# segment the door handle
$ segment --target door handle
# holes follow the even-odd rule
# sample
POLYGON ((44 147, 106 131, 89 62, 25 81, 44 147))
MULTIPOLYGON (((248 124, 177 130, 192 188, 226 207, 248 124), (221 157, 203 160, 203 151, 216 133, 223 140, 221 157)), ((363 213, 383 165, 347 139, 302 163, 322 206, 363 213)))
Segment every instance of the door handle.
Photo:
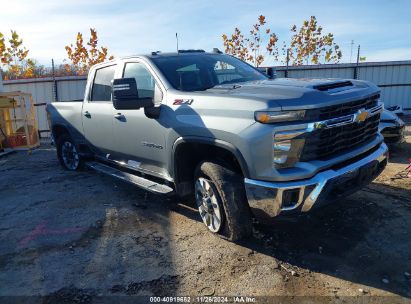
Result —
POLYGON ((115 118, 119 120, 124 120, 125 118, 125 116, 123 115, 124 114, 118 113, 114 115, 114 119, 115 118))
POLYGON ((85 111, 84 114, 85 117, 90 118, 91 118, 91 114, 87 111, 85 111))

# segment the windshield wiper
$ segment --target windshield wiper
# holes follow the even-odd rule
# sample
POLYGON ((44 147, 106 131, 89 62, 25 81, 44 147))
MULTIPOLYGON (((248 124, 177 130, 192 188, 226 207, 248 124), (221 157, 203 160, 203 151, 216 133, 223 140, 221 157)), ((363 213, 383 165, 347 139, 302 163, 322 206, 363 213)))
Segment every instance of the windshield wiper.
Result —
POLYGON ((220 85, 215 85, 195 90, 193 91, 205 91, 213 88, 218 89, 234 89, 241 88, 241 85, 237 84, 218 84, 220 85))
POLYGON ((206 91, 207 90, 215 87, 215 85, 207 87, 206 87, 196 90, 197 91, 206 91))
POLYGON ((217 85, 213 88, 220 89, 234 89, 241 88, 242 86, 238 84, 221 84, 217 85))

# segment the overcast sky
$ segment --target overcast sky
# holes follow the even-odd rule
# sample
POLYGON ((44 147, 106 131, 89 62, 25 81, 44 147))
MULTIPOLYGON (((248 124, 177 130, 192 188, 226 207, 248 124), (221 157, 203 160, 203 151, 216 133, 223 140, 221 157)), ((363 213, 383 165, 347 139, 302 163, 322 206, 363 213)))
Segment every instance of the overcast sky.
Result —
POLYGON ((60 64, 66 56, 64 46, 74 42, 77 31, 86 34, 91 26, 97 29, 100 44, 108 47, 110 53, 117 56, 145 53, 155 50, 174 51, 176 47, 175 32, 179 33, 180 49, 196 48, 211 50, 214 46, 223 49, 221 37, 222 33, 231 33, 236 26, 247 32, 260 14, 265 15, 272 30, 278 34, 281 40, 289 41, 290 33, 289 29, 292 24, 300 24, 314 14, 325 32, 334 33, 336 42, 340 45, 343 51, 343 62, 350 62, 351 40, 354 40, 353 61, 357 45, 361 44, 362 56, 366 56, 367 61, 402 60, 411 60, 411 0, 374 0, 314 1, 241 0, 231 1, 220 0, 188 1, 175 1, 153 0, 148 1, 102 0, 69 0, 40 0, 34 1, 12 0, 0 0, 0 32, 8 35, 10 29, 17 30, 30 52, 30 57, 37 59, 42 64, 48 65, 52 57, 60 64))

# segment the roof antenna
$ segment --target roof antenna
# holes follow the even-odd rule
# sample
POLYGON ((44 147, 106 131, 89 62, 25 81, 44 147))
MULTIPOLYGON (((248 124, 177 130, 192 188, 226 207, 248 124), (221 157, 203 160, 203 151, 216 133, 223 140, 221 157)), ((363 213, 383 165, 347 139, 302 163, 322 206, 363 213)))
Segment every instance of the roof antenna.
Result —
POLYGON ((177 54, 179 52, 178 39, 178 34, 176 31, 176 43, 177 47, 176 45, 177 49, 177 54))

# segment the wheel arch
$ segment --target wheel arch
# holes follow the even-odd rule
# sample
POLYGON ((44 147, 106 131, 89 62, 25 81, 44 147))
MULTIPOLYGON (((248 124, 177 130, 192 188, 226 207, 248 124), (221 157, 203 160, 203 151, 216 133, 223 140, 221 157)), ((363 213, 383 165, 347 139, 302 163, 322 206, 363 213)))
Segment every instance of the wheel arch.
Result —
POLYGON ((54 124, 51 129, 53 137, 53 139, 56 145, 57 145, 58 139, 59 138, 63 135, 68 135, 79 150, 79 153, 83 155, 85 157, 91 157, 93 154, 86 141, 83 136, 79 135, 78 132, 63 124, 54 124))
POLYGON ((175 142, 173 146, 171 158, 171 165, 172 163, 171 173, 174 178, 176 188, 178 193, 183 196, 191 193, 192 189, 192 184, 195 168, 201 161, 208 160, 217 160, 226 164, 244 177, 249 177, 249 172, 245 160, 240 151, 231 143, 221 140, 211 138, 197 137, 180 137, 175 142))
POLYGON ((65 134, 69 135, 71 138, 71 135, 68 128, 64 125, 60 124, 56 124, 52 126, 52 133, 54 141, 57 141, 58 138, 65 134))

